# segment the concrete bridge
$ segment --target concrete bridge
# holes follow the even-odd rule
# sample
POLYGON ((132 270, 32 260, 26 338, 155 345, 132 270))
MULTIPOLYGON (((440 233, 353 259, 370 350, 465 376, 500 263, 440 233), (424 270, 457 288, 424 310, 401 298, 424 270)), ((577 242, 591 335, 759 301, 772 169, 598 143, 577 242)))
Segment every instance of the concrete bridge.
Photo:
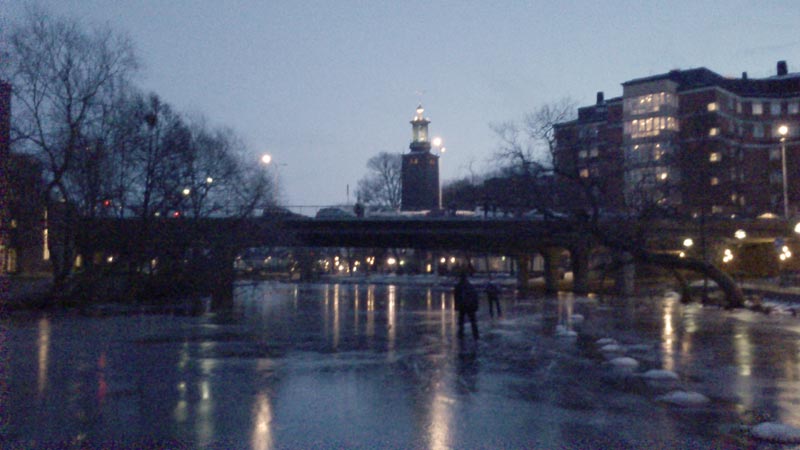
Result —
MULTIPOLYGON (((541 254, 544 260, 544 276, 547 290, 553 292, 557 289, 558 263, 563 250, 569 250, 575 293, 584 294, 589 291, 589 259, 591 252, 602 246, 580 221, 560 219, 452 217, 417 217, 314 219, 276 215, 254 218, 159 219, 145 223, 135 219, 98 219, 83 223, 77 240, 79 251, 86 258, 101 252, 111 252, 123 257, 141 252, 143 246, 154 250, 200 248, 213 254, 214 267, 209 268, 219 283, 217 297, 232 295, 234 258, 245 248, 270 246, 301 247, 405 248, 426 251, 457 250, 479 254, 502 254, 518 259, 519 280, 527 285, 527 268, 532 254, 541 254)), ((776 240, 794 245, 793 225, 783 220, 653 221, 645 223, 623 218, 614 218, 599 222, 604 233, 626 236, 645 235, 650 250, 677 252, 683 250, 684 240, 689 237, 698 245, 702 244, 711 255, 717 247, 729 244, 772 246, 776 240)), ((625 255, 614 255, 626 264, 633 264, 625 255)))

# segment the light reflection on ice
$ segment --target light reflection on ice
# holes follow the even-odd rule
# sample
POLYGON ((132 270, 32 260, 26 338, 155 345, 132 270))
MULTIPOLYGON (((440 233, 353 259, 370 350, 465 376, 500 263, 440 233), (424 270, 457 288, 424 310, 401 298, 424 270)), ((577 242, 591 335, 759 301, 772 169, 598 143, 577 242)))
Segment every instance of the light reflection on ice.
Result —
POLYGON ((430 408, 429 443, 430 450, 443 450, 452 448, 450 430, 452 415, 451 405, 454 401, 442 392, 443 383, 439 383, 436 387, 437 391, 432 397, 430 408))
POLYGON ((50 343, 51 328, 49 319, 45 316, 40 319, 38 325, 38 337, 37 341, 38 355, 38 372, 37 380, 38 394, 41 399, 47 386, 50 343))
POLYGON ((251 443, 253 450, 268 450, 273 448, 272 423, 272 409, 268 395, 263 392, 261 392, 256 395, 255 406, 254 423, 251 443))
POLYGON ((661 337, 662 353, 663 367, 665 370, 674 371, 676 366, 675 362, 674 339, 673 314, 676 302, 673 298, 665 299, 663 303, 663 329, 661 337))
POLYGON ((395 351, 397 324, 397 310, 396 306, 397 298, 397 286, 393 285, 389 285, 387 291, 387 350, 387 359, 393 359, 395 356, 395 351))

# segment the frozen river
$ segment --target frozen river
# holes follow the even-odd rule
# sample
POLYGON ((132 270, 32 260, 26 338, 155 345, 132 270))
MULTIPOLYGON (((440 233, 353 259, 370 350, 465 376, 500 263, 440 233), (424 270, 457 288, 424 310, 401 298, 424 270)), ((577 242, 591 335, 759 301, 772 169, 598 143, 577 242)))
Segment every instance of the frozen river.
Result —
POLYGON ((510 294, 502 298, 504 317, 491 319, 484 301, 478 314, 482 340, 458 342, 451 293, 447 288, 381 285, 296 285, 266 283, 238 286, 234 314, 208 314, 196 317, 148 314, 17 313, 3 318, 0 339, 0 448, 211 448, 229 449, 312 448, 407 448, 418 449, 477 448, 793 448, 751 438, 750 427, 765 421, 800 427, 800 319, 786 315, 766 315, 680 304, 675 298, 600 299, 571 297, 514 299, 510 294))

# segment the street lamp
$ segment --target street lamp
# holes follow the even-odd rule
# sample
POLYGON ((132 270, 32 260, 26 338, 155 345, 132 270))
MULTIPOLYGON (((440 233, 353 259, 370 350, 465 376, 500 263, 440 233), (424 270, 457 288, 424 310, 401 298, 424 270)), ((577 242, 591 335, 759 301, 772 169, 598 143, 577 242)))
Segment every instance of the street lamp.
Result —
POLYGON ((786 151, 786 137, 789 131, 788 125, 779 125, 778 132, 780 136, 781 148, 782 172, 783 201, 784 214, 784 218, 788 220, 789 214, 788 195, 787 174, 786 151))
POLYGON ((266 153, 262 155, 261 159, 260 159, 263 164, 268 165, 272 162, 272 156, 269 154, 266 153))
POLYGON ((442 210, 442 190, 441 167, 441 157, 446 150, 443 146, 443 141, 441 137, 434 137, 431 143, 433 148, 437 149, 439 158, 440 159, 439 164, 438 185, 439 209, 442 210))

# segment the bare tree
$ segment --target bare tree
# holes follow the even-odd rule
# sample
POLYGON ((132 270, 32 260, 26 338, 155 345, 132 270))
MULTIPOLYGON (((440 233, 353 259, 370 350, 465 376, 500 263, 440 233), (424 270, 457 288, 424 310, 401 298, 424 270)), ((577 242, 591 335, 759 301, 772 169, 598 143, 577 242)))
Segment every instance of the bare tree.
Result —
MULTIPOLYGON (((113 32, 106 27, 85 27, 79 21, 50 16, 40 10, 30 10, 21 23, 13 26, 8 36, 8 59, 2 70, 14 87, 14 112, 12 130, 19 147, 37 155, 44 163, 47 179, 45 199, 51 220, 55 220, 54 202, 72 205, 77 193, 70 184, 69 173, 81 158, 81 152, 103 152, 103 147, 97 145, 97 129, 101 126, 105 112, 117 89, 126 85, 126 81, 137 67, 137 60, 131 43, 128 38, 113 32)), ((63 227, 61 252, 51 252, 57 281, 63 278, 71 267, 72 259, 68 249, 70 240, 68 227, 63 227)), ((62 208, 62 216, 69 224, 71 207, 62 208)), ((90 198, 97 194, 97 189, 91 189, 90 198)), ((82 186, 82 191, 87 192, 88 186, 82 186)))
POLYGON ((402 187, 401 171, 402 167, 402 156, 398 153, 382 152, 368 160, 367 164, 368 174, 358 182, 357 194, 361 202, 371 206, 380 206, 398 209, 401 203, 402 187))
POLYGON ((510 121, 489 125, 500 141, 498 149, 494 156, 498 160, 516 169, 521 173, 527 173, 540 172, 545 169, 553 169, 553 157, 556 145, 554 128, 556 124, 561 123, 574 118, 577 104, 573 99, 565 98, 555 102, 544 104, 536 110, 525 115, 521 123, 510 121))

